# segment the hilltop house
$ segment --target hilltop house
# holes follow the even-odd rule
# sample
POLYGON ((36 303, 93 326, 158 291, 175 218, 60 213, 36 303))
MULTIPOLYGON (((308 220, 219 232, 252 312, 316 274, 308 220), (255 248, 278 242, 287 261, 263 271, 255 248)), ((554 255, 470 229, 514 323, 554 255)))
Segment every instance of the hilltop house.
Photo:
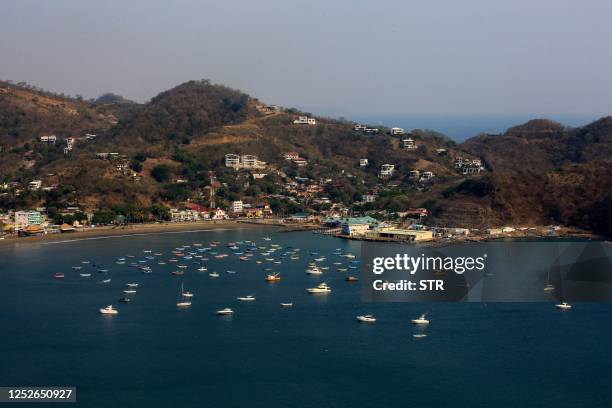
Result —
POLYGON ((455 158, 455 168, 459 170, 462 174, 466 175, 471 174, 479 174, 484 168, 480 159, 468 159, 460 157, 455 158))
POLYGON ((354 131, 364 131, 367 127, 367 126, 360 124, 356 124, 353 128, 354 131))
POLYGON ((316 124, 316 119, 314 118, 310 118, 307 116, 299 116, 297 120, 296 118, 293 122, 295 124, 317 125, 316 124))
POLYGON ((386 178, 391 177, 394 173, 395 166, 391 164, 383 164, 380 169, 379 173, 379 177, 382 178, 386 178))
POLYGON ((403 135, 405 132, 403 128, 395 127, 390 129, 390 134, 393 135, 403 135))

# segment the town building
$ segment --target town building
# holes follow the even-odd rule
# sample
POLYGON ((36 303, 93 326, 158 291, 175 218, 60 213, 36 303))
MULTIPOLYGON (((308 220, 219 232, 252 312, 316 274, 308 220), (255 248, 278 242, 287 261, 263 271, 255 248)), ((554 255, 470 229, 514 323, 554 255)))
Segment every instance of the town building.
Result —
POLYGON ((351 236, 364 235, 368 231, 373 228, 379 226, 379 221, 371 217, 367 216, 365 217, 352 217, 346 218, 341 220, 341 230, 343 235, 351 236))
POLYGON ((243 202, 239 200, 237 201, 233 201, 231 204, 231 212, 234 213, 241 213, 243 210, 243 202))
POLYGON ((41 213, 38 211, 18 211, 14 213, 14 221, 15 229, 22 229, 30 225, 40 225, 42 221, 41 218, 41 213))

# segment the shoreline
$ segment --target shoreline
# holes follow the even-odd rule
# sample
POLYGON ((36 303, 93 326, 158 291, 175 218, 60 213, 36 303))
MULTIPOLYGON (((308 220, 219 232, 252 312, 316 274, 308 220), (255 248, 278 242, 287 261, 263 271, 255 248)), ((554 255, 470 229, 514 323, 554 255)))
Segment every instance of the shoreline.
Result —
POLYGON ((135 224, 127 226, 117 227, 104 227, 90 228, 68 233, 57 233, 25 237, 12 237, 0 240, 0 246, 11 244, 21 244, 40 243, 63 242, 76 241, 87 239, 109 237, 116 237, 136 235, 190 232, 207 231, 229 229, 251 229, 265 227, 278 226, 276 225, 260 223, 249 223, 234 221, 226 221, 210 222, 204 221, 202 222, 174 223, 154 224, 135 224))

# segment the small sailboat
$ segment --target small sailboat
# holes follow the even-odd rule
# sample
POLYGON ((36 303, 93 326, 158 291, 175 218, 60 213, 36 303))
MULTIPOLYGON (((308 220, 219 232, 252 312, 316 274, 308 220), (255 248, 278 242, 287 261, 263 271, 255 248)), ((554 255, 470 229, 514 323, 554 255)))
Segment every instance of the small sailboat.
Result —
POLYGON ((414 324, 422 325, 429 324, 429 320, 426 318, 426 314, 423 314, 418 317, 419 318, 413 319, 410 321, 414 324))
POLYGON ((109 278, 107 279, 105 279, 101 281, 99 282, 105 284, 107 283, 110 283, 111 281, 111 279, 109 278))
POLYGON ((183 294, 184 297, 188 298, 192 298, 194 296, 193 292, 189 291, 185 291, 183 294))
POLYGON ((181 285, 179 294, 179 298, 176 304, 178 308, 179 307, 187 307, 191 306, 191 301, 189 296, 185 296, 185 293, 183 284, 181 281, 181 285))
POLYGON ((361 315, 356 317, 357 320, 361 322, 370 323, 376 322, 376 318, 372 315, 370 314, 366 314, 368 315, 361 315))
POLYGON ((265 279, 266 281, 271 282, 276 282, 281 280, 280 273, 277 273, 273 274, 268 274, 265 279))
POLYGON ((235 312, 230 308, 225 308, 220 310, 219 310, 215 313, 218 315, 231 315, 235 312))
POLYGON ((218 272, 212 272, 208 274, 210 275, 209 276, 214 278, 218 278, 220 276, 218 272))
POLYGON ((99 312, 104 315, 114 315, 118 314, 118 310, 114 309, 112 305, 108 305, 107 307, 99 309, 99 312))

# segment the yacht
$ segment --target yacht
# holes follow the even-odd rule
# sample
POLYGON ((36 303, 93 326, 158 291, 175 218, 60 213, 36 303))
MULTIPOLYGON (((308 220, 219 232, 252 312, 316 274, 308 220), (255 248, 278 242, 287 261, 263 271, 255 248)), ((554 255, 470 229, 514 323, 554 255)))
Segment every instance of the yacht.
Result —
POLYGON ((427 319, 425 314, 422 314, 421 316, 415 319, 413 319, 410 321, 414 324, 424 325, 425 324, 429 324, 429 320, 427 319))
POLYGON ((225 309, 218 310, 216 313, 216 314, 221 315, 231 315, 235 312, 230 308, 223 308, 225 309))
POLYGON ((308 288, 306 289, 308 293, 313 294, 327 294, 331 292, 331 287, 330 287, 324 282, 315 287, 316 288, 308 288))
POLYGON ((572 308, 572 307, 569 303, 565 302, 563 302, 554 306, 558 309, 564 310, 568 310, 572 308))
POLYGON ((372 315, 368 315, 361 315, 356 317, 358 321, 362 322, 371 323, 376 322, 376 318, 372 315))
POLYGON ((255 301, 255 297, 252 295, 248 295, 244 297, 237 297, 237 300, 242 301, 255 301))
POLYGON ((308 269, 307 268, 306 273, 312 275, 319 275, 323 274, 323 271, 320 271, 322 270, 315 266, 308 269))
POLYGON ((108 305, 107 307, 99 309, 99 311, 101 314, 108 315, 114 315, 118 314, 118 310, 114 309, 112 305, 108 305))

